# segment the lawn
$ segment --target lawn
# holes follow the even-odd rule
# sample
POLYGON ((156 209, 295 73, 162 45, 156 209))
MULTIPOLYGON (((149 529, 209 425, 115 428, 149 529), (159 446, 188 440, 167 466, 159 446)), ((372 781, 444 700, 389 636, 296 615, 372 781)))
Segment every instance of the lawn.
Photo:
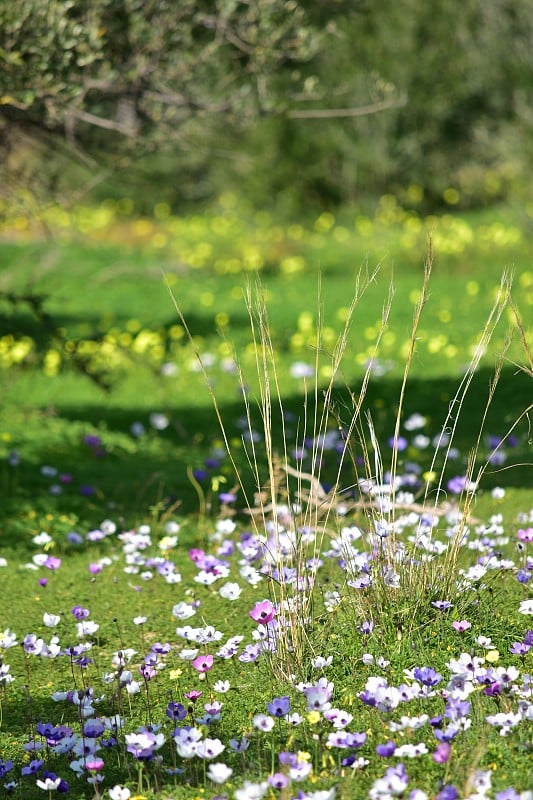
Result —
POLYGON ((268 213, 250 214, 227 195, 216 209, 181 219, 160 203, 151 219, 138 219, 126 202, 44 214, 47 232, 24 216, 10 217, 2 230, 0 283, 1 491, 0 528, 4 606, 0 619, 0 791, 25 800, 67 790, 76 797, 250 798, 471 798, 524 799, 531 784, 531 593, 533 510, 529 413, 531 401, 531 214, 508 209, 425 218, 384 197, 372 218, 346 212, 293 223, 278 223, 268 213), (413 316, 421 297, 429 233, 436 251, 428 296, 413 338, 413 316), (510 303, 500 281, 505 268, 514 275, 510 303), (402 401, 402 383, 412 340, 416 344, 402 401), (502 315, 492 331, 486 324, 493 307, 502 315), (347 332, 341 360, 335 361, 343 331, 347 332), (360 292, 351 318, 350 300, 360 292))

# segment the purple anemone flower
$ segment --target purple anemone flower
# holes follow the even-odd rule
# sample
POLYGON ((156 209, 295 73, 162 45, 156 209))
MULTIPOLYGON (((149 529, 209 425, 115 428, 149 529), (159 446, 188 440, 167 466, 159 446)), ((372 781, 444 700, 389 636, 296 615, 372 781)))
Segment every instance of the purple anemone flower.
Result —
POLYGON ((280 718, 285 716, 289 713, 290 707, 290 700, 288 696, 281 696, 283 697, 274 698, 271 702, 266 705, 268 711, 272 716, 280 718))
POLYGON ((437 672, 431 667, 416 667, 413 672, 414 678, 425 686, 432 687, 437 685, 442 679, 442 675, 437 672))

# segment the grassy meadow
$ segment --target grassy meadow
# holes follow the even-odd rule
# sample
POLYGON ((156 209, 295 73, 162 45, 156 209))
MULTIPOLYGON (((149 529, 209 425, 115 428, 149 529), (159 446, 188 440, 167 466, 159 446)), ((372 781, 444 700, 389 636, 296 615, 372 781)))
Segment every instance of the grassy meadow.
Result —
POLYGON ((0 376, 2 396, 0 427, 0 577, 4 601, 0 615, 0 794, 28 800, 61 792, 80 798, 260 798, 460 800, 531 798, 533 494, 531 447, 533 269, 531 239, 533 207, 461 213, 452 210, 429 218, 416 211, 416 186, 409 206, 384 196, 372 214, 324 213, 313 219, 280 223, 268 212, 252 213, 228 194, 206 213, 177 218, 160 202, 151 218, 139 218, 129 200, 33 214, 10 208, 0 229, 0 376), (425 275, 430 237, 435 255, 427 287, 425 275))

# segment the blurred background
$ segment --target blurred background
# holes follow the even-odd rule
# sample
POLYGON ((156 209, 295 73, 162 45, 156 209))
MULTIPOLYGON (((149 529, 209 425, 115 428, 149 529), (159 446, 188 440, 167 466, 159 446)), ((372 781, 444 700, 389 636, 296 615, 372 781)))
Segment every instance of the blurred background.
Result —
POLYGON ((205 207, 229 190, 253 208, 267 208, 291 216, 349 205, 368 210, 383 193, 392 194, 404 205, 428 212, 448 207, 477 208, 528 197, 533 141, 533 6, 528 0, 445 0, 435 3, 399 0, 18 0, 0 3, 0 145, 4 215, 18 202, 92 203, 129 198, 137 214, 152 214, 156 203, 166 202, 173 213, 205 207))

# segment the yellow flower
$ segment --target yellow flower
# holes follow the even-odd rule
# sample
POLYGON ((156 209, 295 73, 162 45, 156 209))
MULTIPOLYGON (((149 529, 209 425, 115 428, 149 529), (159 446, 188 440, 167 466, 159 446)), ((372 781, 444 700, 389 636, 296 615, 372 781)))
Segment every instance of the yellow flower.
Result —
POLYGON ((172 680, 177 680, 182 674, 182 670, 180 669, 174 669, 169 672, 169 678, 172 680))
POLYGON ((320 721, 321 717, 321 713, 315 710, 314 711, 310 711, 307 715, 307 719, 310 725, 316 724, 320 721))
POLYGON ((495 650, 491 650, 487 652, 485 657, 488 662, 492 664, 497 662, 498 661, 500 656, 499 651, 495 650))

